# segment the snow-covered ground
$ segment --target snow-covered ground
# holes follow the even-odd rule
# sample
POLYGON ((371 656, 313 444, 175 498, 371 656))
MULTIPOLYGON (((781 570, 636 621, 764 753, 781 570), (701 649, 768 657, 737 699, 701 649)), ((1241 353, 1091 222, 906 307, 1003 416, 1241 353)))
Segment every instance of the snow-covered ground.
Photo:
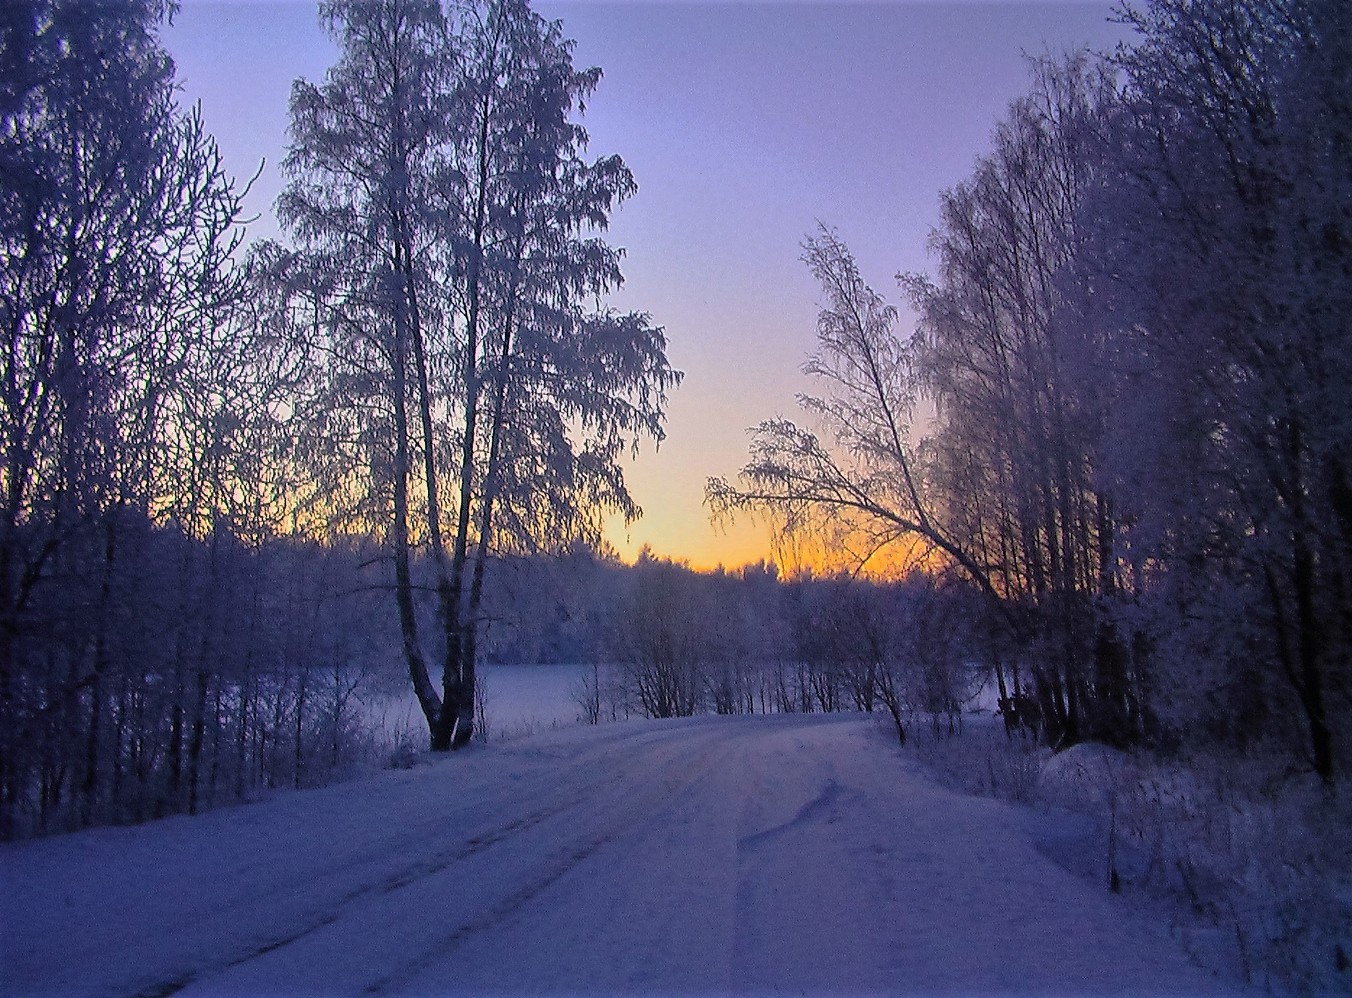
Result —
POLYGON ((850 714, 625 723, 565 729, 322 790, 283 795, 262 803, 134 828, 105 829, 0 848, 0 993, 241 995, 655 993, 916 993, 1199 994, 1226 990, 1192 965, 1163 931, 1115 896, 1066 872, 1033 846, 1032 814, 998 802, 955 794, 926 779, 868 720, 850 714))
MULTIPOLYGON (((574 692, 592 672, 592 666, 565 664, 482 664, 478 676, 484 701, 489 741, 509 740, 578 723, 581 710, 574 692)), ((398 741, 401 735, 419 744, 426 741, 425 722, 416 698, 402 675, 397 682, 398 692, 372 697, 364 707, 364 720, 384 743, 398 741)), ((611 667, 602 665, 600 674, 604 682, 611 678, 611 667)))

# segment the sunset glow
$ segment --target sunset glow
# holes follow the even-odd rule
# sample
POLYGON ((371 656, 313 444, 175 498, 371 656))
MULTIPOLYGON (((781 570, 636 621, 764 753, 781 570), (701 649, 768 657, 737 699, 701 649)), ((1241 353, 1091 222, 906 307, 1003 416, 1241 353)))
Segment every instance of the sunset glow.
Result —
MULTIPOLYGON (((552 0, 538 5, 545 16, 562 19, 579 65, 600 65, 605 77, 584 118, 594 154, 622 154, 641 189, 617 214, 609 238, 626 249, 626 285, 613 304, 649 312, 668 331, 670 360, 687 378, 672 398, 666 439, 657 451, 646 445, 626 474, 645 516, 627 529, 616 521, 609 539, 627 560, 644 547, 704 568, 773 558, 768 529, 748 521, 714 527, 702 502, 706 477, 733 475, 746 460, 747 430, 766 417, 795 414, 795 394, 809 387, 799 368, 814 347, 816 288, 799 259, 801 241, 818 218, 841 228, 873 285, 898 300, 891 275, 927 268, 926 239, 937 218, 937 194, 963 175, 1007 103, 1027 86, 1024 52, 1062 51, 1084 44, 1107 49, 1122 36, 1105 3, 801 4, 614 4, 552 0)), ((198 100, 236 175, 249 176, 266 160, 249 202, 259 217, 253 230, 274 235, 271 203, 282 184, 278 166, 286 147, 286 105, 291 78, 321 79, 334 53, 307 3, 188 1, 165 37, 179 70, 185 101, 198 100)))

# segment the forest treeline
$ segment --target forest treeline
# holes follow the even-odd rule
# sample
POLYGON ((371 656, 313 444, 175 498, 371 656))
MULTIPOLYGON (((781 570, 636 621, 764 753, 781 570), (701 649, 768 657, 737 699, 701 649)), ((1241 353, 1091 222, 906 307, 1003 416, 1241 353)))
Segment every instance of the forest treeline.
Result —
MULTIPOLYGON (((292 535, 249 541, 220 526, 202 539, 120 509, 64 543, 56 560, 59 582, 35 587, 25 613, 30 626, 16 647, 31 663, 18 673, 16 727, 4 729, 5 761, 18 792, 6 801, 6 837, 54 833, 94 824, 137 822, 249 800, 274 789, 322 785, 372 766, 400 764, 408 749, 427 744, 397 724, 408 690, 392 574, 377 540, 322 541, 292 535)), ((580 720, 591 723, 634 717, 889 710, 901 737, 921 712, 937 726, 960 724, 960 711, 990 677, 989 662, 966 629, 967 607, 953 587, 939 592, 925 576, 889 585, 846 577, 781 579, 772 564, 705 572, 643 553, 634 565, 578 544, 554 555, 496 557, 486 570, 479 655, 487 663, 598 665, 574 692, 580 720)), ((410 566, 416 580, 433 579, 433 569, 421 555, 410 566)), ((434 603, 424 600, 418 609, 421 625, 436 626, 434 603)))
POLYGON ((1266 746, 1332 786, 1352 759, 1352 190, 1352 20, 1339 0, 1161 0, 1119 14, 1135 37, 1113 54, 1034 60, 1031 91, 1012 105, 971 174, 943 195, 932 241, 935 275, 899 275, 915 329, 900 329, 898 308, 868 286, 839 235, 824 226, 805 243, 804 260, 822 286, 818 352, 805 365, 820 389, 801 399, 805 419, 761 423, 739 480, 711 479, 707 496, 717 512, 766 514, 791 534, 816 538, 828 550, 879 552, 918 545, 929 566, 984 593, 978 628, 1001 635, 1002 656, 1025 672, 1041 735, 1054 747, 1092 738, 1119 745, 1200 742, 1236 749, 1266 746))

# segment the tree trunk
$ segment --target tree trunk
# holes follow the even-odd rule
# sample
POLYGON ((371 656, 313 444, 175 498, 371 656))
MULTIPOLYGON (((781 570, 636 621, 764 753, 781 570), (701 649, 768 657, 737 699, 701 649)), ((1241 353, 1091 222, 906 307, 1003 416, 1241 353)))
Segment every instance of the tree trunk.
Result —
POLYGON ((196 670, 196 694, 193 719, 189 740, 188 751, 188 814, 193 815, 197 814, 198 804, 201 760, 205 736, 205 712, 208 699, 210 682, 210 672, 202 665, 196 670))
POLYGON ((1322 670, 1322 639, 1315 601, 1315 574, 1314 559, 1303 536, 1297 539, 1295 558, 1295 590, 1299 633, 1298 646, 1300 669, 1299 693, 1309 730, 1314 769, 1326 786, 1332 787, 1335 781, 1333 739, 1325 709, 1322 670))

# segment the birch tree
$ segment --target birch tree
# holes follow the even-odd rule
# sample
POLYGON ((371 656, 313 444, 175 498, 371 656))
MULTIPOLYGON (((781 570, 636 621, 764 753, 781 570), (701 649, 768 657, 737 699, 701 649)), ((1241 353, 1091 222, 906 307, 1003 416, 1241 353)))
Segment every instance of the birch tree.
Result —
POLYGON ((1082 203, 1098 172, 1098 137, 1117 99, 1111 76, 1083 54, 1061 63, 1035 62, 1035 84, 995 129, 992 152, 980 158, 973 176, 942 196, 942 224, 931 239, 940 266, 938 280, 906 279, 920 318, 917 351, 926 391, 937 402, 938 418, 932 440, 934 481, 950 532, 995 567, 1001 595, 1018 604, 1029 664, 1050 740, 1072 742, 1084 737, 1124 741, 1142 735, 1146 722, 1140 677, 1133 672, 1107 606, 1119 591, 1113 501, 1095 480, 1098 438, 1105 419, 1099 373, 1074 361, 1083 355, 1084 325, 1076 313, 1071 270, 1082 254, 1082 203))
POLYGON ((317 421, 307 429, 309 453, 326 469, 324 495, 349 497, 346 514, 383 531, 390 552, 406 662, 436 750, 462 746, 471 738, 485 568, 494 549, 562 546, 575 537, 597 539, 600 509, 638 515, 625 486, 618 458, 644 434, 660 440, 666 393, 679 379, 666 363, 664 336, 643 315, 590 315, 583 307, 619 284, 618 254, 598 237, 615 205, 635 188, 619 157, 585 160, 586 132, 573 120, 599 79, 599 70, 576 71, 562 30, 515 0, 444 10, 436 3, 384 0, 378 3, 328 3, 320 8, 343 53, 321 87, 298 81, 293 96, 292 182, 278 206, 303 251, 284 267, 295 317, 317 347, 317 421), (418 604, 414 548, 421 545, 435 603, 435 657, 424 650, 428 619, 418 604), (430 678, 439 657, 440 689, 430 678))
POLYGON ((665 336, 642 315, 587 314, 583 303, 598 300, 620 284, 619 253, 599 238, 614 207, 637 189, 632 176, 618 155, 586 161, 587 132, 573 120, 600 81, 599 69, 576 70, 559 23, 546 22, 522 2, 499 2, 469 10, 462 31, 463 66, 456 98, 467 138, 457 149, 468 184, 462 201, 460 238, 456 244, 463 316, 463 409, 457 511, 449 593, 442 610, 457 639, 449 645, 444 687, 447 701, 458 703, 456 743, 463 742, 470 728, 486 563, 494 547, 561 549, 575 540, 600 543, 600 511, 616 508, 628 519, 640 513, 627 492, 619 462, 625 448, 644 435, 661 440, 666 391, 679 381, 665 360, 665 336))
POLYGON ((804 260, 827 296, 818 314, 818 352, 807 360, 803 371, 816 377, 825 390, 822 395, 801 394, 798 405, 833 437, 826 443, 811 429, 783 418, 765 421, 753 430, 750 462, 742 469, 739 485, 721 477, 708 480, 705 498, 716 516, 761 510, 780 516, 788 532, 821 527, 862 540, 858 568, 880 553, 914 538, 944 554, 990 589, 990 569, 957 544, 935 514, 934 498, 926 492, 923 465, 910 430, 921 385, 912 352, 896 331, 897 310, 865 283, 849 250, 833 231, 821 224, 816 235, 804 242, 804 260))
POLYGON ((931 550, 931 567, 950 566, 972 581, 1037 662, 1037 685, 1052 742, 1069 743, 1087 735, 1125 740, 1140 732, 1141 713, 1116 636, 1094 608, 1116 585, 1112 517, 1106 498, 1094 491, 1092 439, 1101 413, 1065 370, 1065 354, 1078 334, 1064 300, 1063 280, 1080 247, 1079 212, 1083 189, 1093 175, 1092 145, 1101 109, 1116 98, 1110 80, 1082 56, 1061 65, 1039 62, 1034 92, 1016 103, 995 132, 993 153, 980 159, 973 177, 943 195, 943 224, 932 238, 940 263, 939 280, 904 278, 921 321, 915 337, 904 337, 895 330, 897 310, 864 284, 847 249, 825 228, 805 245, 805 259, 828 296, 818 320, 820 350, 803 368, 829 388, 825 395, 800 395, 799 405, 833 435, 830 443, 784 419, 758 426, 740 486, 713 479, 706 493, 716 513, 758 508, 776 510, 791 527, 822 520, 865 542, 866 557, 890 546, 919 542, 931 550), (938 415, 923 440, 910 431, 922 396, 934 401, 938 415))

